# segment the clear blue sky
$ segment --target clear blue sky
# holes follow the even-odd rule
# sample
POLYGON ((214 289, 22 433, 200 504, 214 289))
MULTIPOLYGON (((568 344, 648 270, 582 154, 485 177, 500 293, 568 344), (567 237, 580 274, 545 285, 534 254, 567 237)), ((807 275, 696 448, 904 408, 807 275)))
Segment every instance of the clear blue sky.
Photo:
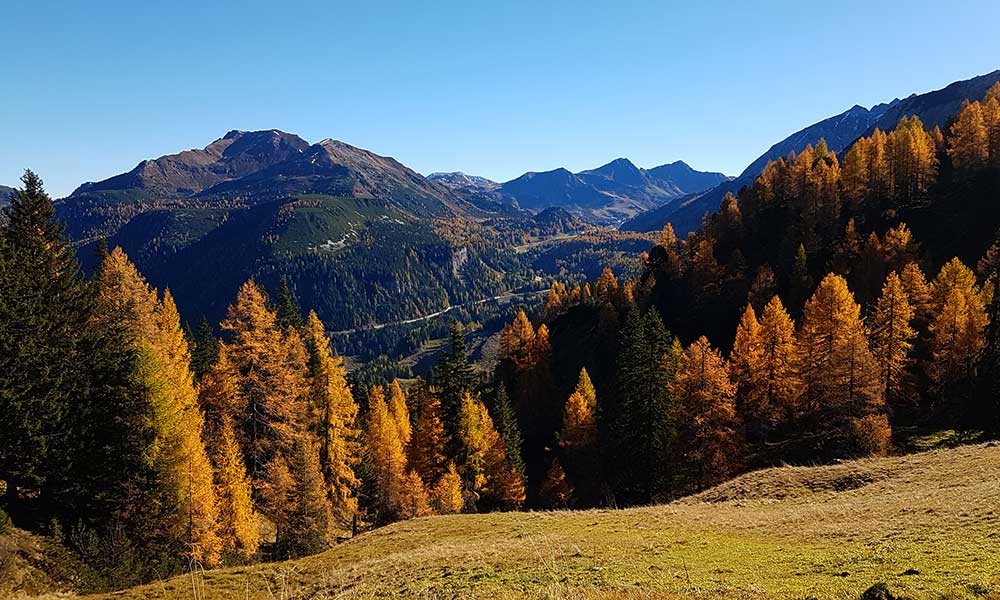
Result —
POLYGON ((130 169, 142 159, 208 144, 231 129, 284 129, 312 141, 331 137, 395 157, 422 173, 455 169, 504 181, 529 170, 589 168, 623 155, 646 168, 681 158, 699 169, 738 173, 768 146, 803 126, 858 104, 867 106, 1000 68, 1000 3, 995 0, 878 2, 684 2, 405 1, 233 2, 97 2, 7 2, 2 9, 3 48, 0 67, 0 183, 14 184, 25 166, 38 171, 55 197, 66 194, 83 181, 101 179, 130 169))

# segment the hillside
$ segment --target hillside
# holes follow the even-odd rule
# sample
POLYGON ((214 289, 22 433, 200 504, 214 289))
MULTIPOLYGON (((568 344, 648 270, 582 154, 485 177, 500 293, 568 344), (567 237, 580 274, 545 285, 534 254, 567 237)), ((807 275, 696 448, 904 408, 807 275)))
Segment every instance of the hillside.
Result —
POLYGON ((914 93, 902 100, 897 98, 868 109, 857 105, 841 113, 807 126, 776 143, 744 169, 738 177, 728 180, 701 194, 651 209, 647 214, 640 214, 622 224, 622 231, 648 231, 661 229, 665 223, 671 222, 678 235, 683 236, 699 227, 704 213, 716 211, 726 193, 737 194, 742 186, 750 186, 769 161, 785 156, 792 152, 799 153, 808 145, 815 145, 824 138, 830 150, 840 154, 860 136, 870 134, 876 127, 884 131, 892 130, 902 116, 917 115, 929 130, 938 125, 944 131, 950 118, 960 110, 965 99, 982 97, 989 87, 1000 80, 1000 69, 974 78, 955 82, 941 89, 921 94, 914 93))
MULTIPOLYGON (((982 597, 1000 590, 1000 557, 993 551, 1000 522, 995 506, 1000 489, 1000 446, 986 444, 891 458, 867 459, 828 466, 780 468, 751 473, 697 495, 667 505, 621 510, 526 513, 501 513, 424 518, 398 523, 360 536, 318 555, 291 562, 207 572, 195 580, 207 598, 338 597, 543 597, 854 598, 877 582, 885 582, 895 594, 913 598, 982 597)), ((180 577, 106 597, 121 598, 177 598, 191 595, 192 578, 180 577)))

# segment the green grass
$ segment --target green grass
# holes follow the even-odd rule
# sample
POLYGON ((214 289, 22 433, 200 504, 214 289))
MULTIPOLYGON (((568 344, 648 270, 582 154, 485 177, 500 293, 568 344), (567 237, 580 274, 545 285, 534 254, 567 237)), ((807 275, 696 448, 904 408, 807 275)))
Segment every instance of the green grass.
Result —
MULTIPOLYGON (((856 598, 876 582, 885 582, 894 594, 917 599, 1000 597, 1000 447, 978 445, 885 459, 870 459, 822 467, 789 467, 748 474, 699 495, 667 505, 631 509, 446 516, 412 520, 369 532, 318 555, 288 562, 205 572, 198 580, 207 598, 360 598, 383 597, 472 598, 518 597, 535 598, 856 598)), ((191 577, 182 577, 109 596, 125 598, 191 598, 191 577)))

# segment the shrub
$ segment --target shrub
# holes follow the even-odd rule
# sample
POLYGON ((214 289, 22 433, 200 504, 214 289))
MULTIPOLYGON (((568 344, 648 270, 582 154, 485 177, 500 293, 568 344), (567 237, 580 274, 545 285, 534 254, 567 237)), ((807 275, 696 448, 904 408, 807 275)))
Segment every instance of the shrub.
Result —
POLYGON ((863 455, 870 455, 883 456, 888 455, 891 449, 891 439, 892 431, 885 413, 877 415, 868 415, 851 421, 853 439, 856 449, 863 455))
POLYGON ((11 531, 13 524, 11 519, 9 515, 0 507, 0 535, 3 535, 11 531))

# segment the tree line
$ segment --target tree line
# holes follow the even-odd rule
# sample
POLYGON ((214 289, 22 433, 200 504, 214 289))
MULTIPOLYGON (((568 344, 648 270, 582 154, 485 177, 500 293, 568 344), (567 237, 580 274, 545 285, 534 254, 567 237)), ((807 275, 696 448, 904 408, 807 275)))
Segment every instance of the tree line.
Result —
POLYGON ((192 332, 183 325, 170 291, 152 288, 121 248, 100 251, 100 267, 92 278, 82 274, 39 178, 27 171, 0 230, 0 482, 3 509, 21 526, 45 532, 87 565, 93 588, 115 588, 191 568, 290 557, 317 551, 358 530, 416 516, 519 507, 525 498, 517 429, 509 405, 488 409, 478 392, 459 328, 430 385, 419 380, 406 388, 398 382, 351 390, 342 358, 333 353, 325 327, 313 310, 304 319, 284 280, 273 299, 253 280, 244 283, 220 324, 221 340, 205 321, 192 332))

